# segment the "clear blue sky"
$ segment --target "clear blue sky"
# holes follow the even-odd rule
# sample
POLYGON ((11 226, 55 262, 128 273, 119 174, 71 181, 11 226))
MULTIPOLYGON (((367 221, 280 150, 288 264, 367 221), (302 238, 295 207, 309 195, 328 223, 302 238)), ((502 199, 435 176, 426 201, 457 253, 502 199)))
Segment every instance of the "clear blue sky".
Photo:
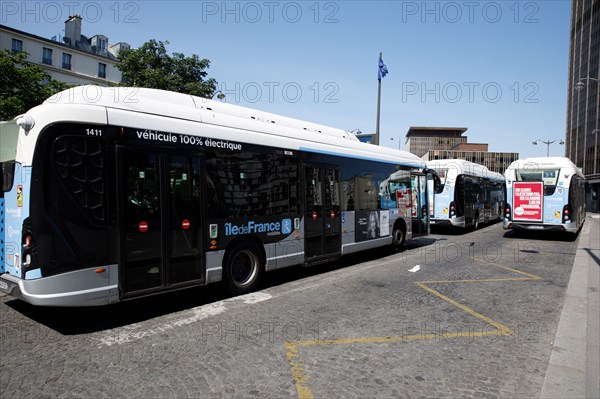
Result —
MULTIPOLYGON (((49 38, 55 35, 64 35, 64 22, 73 11, 84 18, 82 33, 89 37, 104 33, 112 43, 124 41, 136 47, 150 39, 169 40, 168 51, 196 54, 211 61, 209 76, 215 78, 227 96, 225 101, 345 129, 372 133, 375 129, 377 97, 377 64, 380 51, 390 73, 382 80, 381 113, 381 145, 404 148, 405 134, 410 126, 437 126, 468 127, 469 142, 489 142, 491 151, 517 151, 522 156, 546 156, 546 145, 531 145, 534 139, 563 139, 565 133, 570 14, 571 1, 273 1, 266 0, 253 2, 230 1, 102 1, 2 2, 1 24, 49 38)), ((564 148, 556 143, 550 146, 551 155, 564 155, 564 148)))

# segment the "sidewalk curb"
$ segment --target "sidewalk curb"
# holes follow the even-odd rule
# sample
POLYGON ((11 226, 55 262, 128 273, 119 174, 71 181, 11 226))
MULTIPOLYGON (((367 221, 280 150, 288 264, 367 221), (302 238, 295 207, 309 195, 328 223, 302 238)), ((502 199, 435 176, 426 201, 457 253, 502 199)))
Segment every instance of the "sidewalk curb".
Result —
POLYGON ((540 398, 600 398, 599 379, 599 360, 600 356, 599 341, 599 306, 600 236, 600 215, 588 213, 585 224, 580 232, 579 242, 559 322, 541 392, 540 398))

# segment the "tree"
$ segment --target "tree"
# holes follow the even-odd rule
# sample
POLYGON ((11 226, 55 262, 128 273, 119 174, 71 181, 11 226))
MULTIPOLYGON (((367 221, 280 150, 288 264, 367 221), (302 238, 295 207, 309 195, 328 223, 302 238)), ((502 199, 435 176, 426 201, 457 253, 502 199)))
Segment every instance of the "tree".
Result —
POLYGON ((201 59, 195 54, 187 58, 183 53, 175 53, 171 56, 167 53, 166 46, 169 42, 157 41, 153 39, 136 49, 121 50, 118 55, 120 61, 116 66, 122 73, 122 85, 160 89, 210 98, 216 90, 216 79, 206 79, 207 75, 205 69, 209 68, 210 61, 206 59, 201 59))
POLYGON ((31 108, 40 104, 49 97, 56 93, 69 87, 66 83, 54 80, 40 67, 25 61, 28 55, 26 52, 14 53, 4 48, 0 53, 0 120, 9 120, 20 114, 24 113, 31 108))

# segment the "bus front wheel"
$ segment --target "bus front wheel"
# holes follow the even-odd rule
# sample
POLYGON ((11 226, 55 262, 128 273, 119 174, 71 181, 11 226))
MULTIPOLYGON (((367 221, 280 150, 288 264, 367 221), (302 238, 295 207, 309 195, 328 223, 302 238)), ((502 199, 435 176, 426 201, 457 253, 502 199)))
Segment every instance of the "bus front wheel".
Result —
POLYGON ((224 270, 224 281, 227 291, 231 294, 237 295, 249 292, 255 289, 262 273, 263 263, 261 252, 259 246, 253 242, 241 242, 233 247, 227 258, 224 270))

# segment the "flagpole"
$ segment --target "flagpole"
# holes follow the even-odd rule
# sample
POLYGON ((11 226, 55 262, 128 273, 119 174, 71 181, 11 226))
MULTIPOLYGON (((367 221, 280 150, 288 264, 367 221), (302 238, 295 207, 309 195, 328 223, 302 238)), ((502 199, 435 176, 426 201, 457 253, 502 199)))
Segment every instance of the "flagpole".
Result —
MULTIPOLYGON (((379 145, 380 123, 380 110, 381 88, 381 78, 378 78, 378 88, 377 109, 376 130, 373 140, 372 144, 379 145)), ((382 52, 380 52, 379 60, 381 61, 382 59, 382 52)))

